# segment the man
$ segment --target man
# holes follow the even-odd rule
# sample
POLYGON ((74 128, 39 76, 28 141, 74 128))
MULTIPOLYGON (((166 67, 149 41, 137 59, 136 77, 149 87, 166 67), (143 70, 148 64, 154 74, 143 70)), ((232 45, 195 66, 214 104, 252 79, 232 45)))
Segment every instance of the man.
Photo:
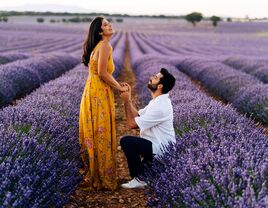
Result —
POLYGON ((138 177, 144 173, 145 166, 150 166, 154 156, 158 156, 164 153, 162 147, 166 145, 170 142, 175 142, 175 134, 173 124, 173 109, 168 93, 173 87, 175 83, 175 78, 166 70, 168 69, 161 68, 160 72, 150 78, 148 85, 148 87, 151 91, 152 99, 146 107, 138 111, 136 110, 131 101, 131 90, 121 93, 120 97, 121 97, 124 103, 127 122, 130 128, 140 128, 140 137, 128 136, 123 137, 120 141, 120 144, 126 156, 130 173, 132 180, 127 183, 120 185, 124 188, 143 188, 147 185, 145 182, 140 180, 138 177))

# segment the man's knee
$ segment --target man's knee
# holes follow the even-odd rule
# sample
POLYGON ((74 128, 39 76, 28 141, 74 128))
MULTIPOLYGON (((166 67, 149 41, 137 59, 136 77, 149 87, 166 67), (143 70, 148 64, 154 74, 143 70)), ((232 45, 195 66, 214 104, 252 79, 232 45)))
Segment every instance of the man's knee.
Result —
POLYGON ((132 143, 133 138, 130 136, 125 136, 121 138, 120 143, 121 147, 124 147, 132 143))

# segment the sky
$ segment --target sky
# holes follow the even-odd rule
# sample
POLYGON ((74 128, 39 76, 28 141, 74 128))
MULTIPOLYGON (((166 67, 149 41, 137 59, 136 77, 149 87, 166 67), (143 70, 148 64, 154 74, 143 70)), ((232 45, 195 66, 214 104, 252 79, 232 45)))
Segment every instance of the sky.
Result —
MULTIPOLYGON (((60 0, 62 1, 56 0, 0 0, 0 10, 5 10, 9 8, 17 8, 23 5, 30 9, 32 5, 37 4, 56 4, 55 8, 59 8, 56 5, 61 5, 63 9, 68 5, 68 10, 72 10, 72 8, 81 8, 81 12, 83 10, 112 13, 117 13, 135 15, 145 14, 146 15, 157 15, 161 14, 168 15, 184 15, 195 11, 200 12, 205 16, 210 16, 215 15, 225 17, 243 17, 247 16, 250 18, 259 18, 268 17, 268 0, 60 0)), ((32 7, 36 9, 38 7, 32 7)))

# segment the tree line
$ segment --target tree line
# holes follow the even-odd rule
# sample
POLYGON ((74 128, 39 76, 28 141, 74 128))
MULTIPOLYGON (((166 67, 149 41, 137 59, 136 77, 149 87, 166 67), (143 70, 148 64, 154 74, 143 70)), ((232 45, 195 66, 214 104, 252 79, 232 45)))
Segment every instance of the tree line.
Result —
MULTIPOLYGON (((187 21, 192 23, 194 27, 195 25, 196 27, 196 23, 200 22, 203 18, 203 17, 202 13, 197 12, 193 12, 185 16, 185 18, 187 21)), ((222 18, 218 16, 214 16, 214 15, 209 18, 208 18, 212 23, 212 24, 215 28, 221 20, 222 22, 222 18)), ((233 20, 231 18, 227 18, 227 21, 230 22, 233 20)))
MULTIPOLYGON (((84 22, 89 22, 93 19, 89 17, 78 17, 81 16, 94 16, 101 15, 106 16, 112 20, 111 17, 115 17, 113 16, 119 17, 114 21, 119 22, 123 22, 123 17, 127 17, 152 18, 165 18, 180 19, 184 19, 193 24, 194 27, 195 25, 203 19, 209 20, 213 23, 211 24, 216 27, 221 20, 222 22, 222 18, 218 16, 212 16, 208 18, 204 18, 202 14, 202 13, 197 12, 193 12, 189 14, 185 15, 176 16, 160 15, 137 15, 133 16, 126 14, 119 14, 97 13, 83 13, 55 12, 37 12, 27 11, 23 12, 13 11, 0 11, 0 21, 7 22, 8 20, 8 16, 18 16, 22 15, 35 16, 75 16, 77 17, 67 18, 63 18, 60 20, 51 19, 50 22, 53 23, 62 21, 63 22, 71 22, 75 23, 84 22)), ((42 17, 38 17, 36 21, 39 23, 42 23, 46 20, 42 17)), ((232 20, 231 18, 227 18, 227 21, 231 22, 232 20)))

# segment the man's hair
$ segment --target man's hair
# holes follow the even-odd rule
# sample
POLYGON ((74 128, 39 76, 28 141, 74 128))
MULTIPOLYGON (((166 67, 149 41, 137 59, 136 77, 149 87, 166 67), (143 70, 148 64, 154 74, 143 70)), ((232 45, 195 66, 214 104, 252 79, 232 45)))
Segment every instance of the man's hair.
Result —
POLYGON ((160 72, 163 76, 160 80, 159 84, 162 84, 163 85, 162 92, 164 94, 168 93, 174 86, 175 84, 176 79, 175 79, 173 75, 168 72, 167 69, 163 68, 161 68, 160 72))

